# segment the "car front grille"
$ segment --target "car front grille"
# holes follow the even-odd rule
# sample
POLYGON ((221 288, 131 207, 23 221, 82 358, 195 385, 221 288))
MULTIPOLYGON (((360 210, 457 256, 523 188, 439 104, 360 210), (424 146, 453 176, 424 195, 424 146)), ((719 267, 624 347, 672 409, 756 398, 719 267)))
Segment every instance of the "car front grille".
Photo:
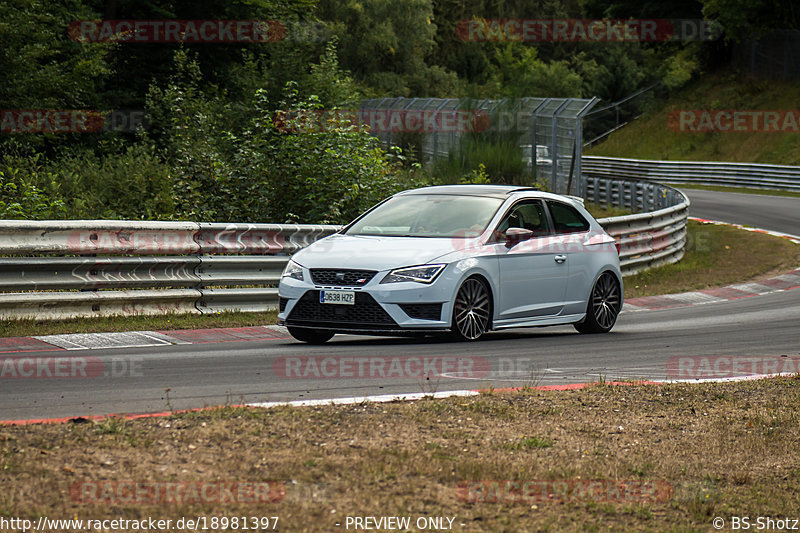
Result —
POLYGON ((332 328, 341 327, 359 329, 395 329, 399 327, 391 317, 374 299, 371 295, 361 292, 355 292, 355 305, 337 304, 324 304, 319 301, 319 291, 309 290, 296 303, 286 321, 288 326, 297 325, 308 326, 320 328, 332 328))
POLYGON ((375 275, 377 271, 365 270, 339 269, 310 269, 311 277, 313 282, 318 285, 333 286, 344 286, 353 287, 362 286, 369 282, 375 275))
POLYGON ((433 303, 431 304, 399 304, 401 308, 409 317, 414 319, 435 320, 441 320, 441 315, 442 303, 433 303))

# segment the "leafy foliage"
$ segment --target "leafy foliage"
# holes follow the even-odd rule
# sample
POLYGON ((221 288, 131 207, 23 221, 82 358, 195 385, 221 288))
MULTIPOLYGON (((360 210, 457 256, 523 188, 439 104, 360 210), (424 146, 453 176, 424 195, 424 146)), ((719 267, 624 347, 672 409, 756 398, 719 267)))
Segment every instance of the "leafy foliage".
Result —
MULTIPOLYGON (((168 88, 151 90, 150 101, 155 123, 161 128, 160 136, 166 140, 168 159, 175 173, 174 191, 178 200, 176 210, 179 217, 207 220, 324 223, 345 223, 404 183, 397 175, 408 176, 408 172, 392 161, 382 149, 377 139, 342 116, 331 115, 319 122, 315 113, 324 107, 317 95, 302 99, 297 82, 288 83, 276 112, 270 104, 267 90, 257 90, 249 105, 250 124, 240 132, 225 128, 222 121, 228 108, 221 100, 213 100, 199 91, 201 76, 197 62, 181 51, 175 58, 176 72, 168 88)), ((346 89, 349 79, 338 67, 330 48, 318 68, 310 70, 312 74, 327 81, 341 79, 346 89)), ((329 101, 348 97, 340 90, 326 94, 329 101)), ((412 175, 410 183, 417 183, 412 175)))
POLYGON ((61 218, 65 212, 63 201, 54 199, 40 190, 26 178, 13 173, 7 176, 8 171, 0 171, 0 218, 7 219, 23 219, 27 218, 46 219, 54 219, 61 218))
POLYGON ((537 48, 510 43, 496 51, 496 65, 491 82, 496 86, 496 91, 504 96, 524 97, 529 96, 569 97, 582 97, 582 80, 580 75, 573 71, 565 61, 555 61, 546 63, 538 58, 537 48))
MULTIPOLYGON (((344 222, 395 190, 437 182, 530 181, 516 138, 467 136, 452 157, 427 172, 414 162, 422 158, 418 133, 399 136, 402 149, 381 144, 375 137, 333 112, 320 123, 318 111, 352 107, 360 98, 389 96, 456 97, 598 96, 607 101, 616 101, 658 81, 673 90, 725 56, 723 44, 644 43, 464 42, 457 34, 458 21, 475 18, 698 18, 702 15, 719 19, 731 36, 745 33, 749 23, 758 31, 777 25, 797 26, 796 9, 787 2, 724 0, 613 1, 515 0, 247 0, 238 2, 143 0, 70 0, 48 3, 38 0, 10 0, 0 3, 0 68, 6 75, 0 87, 0 109, 147 110, 150 127, 146 132, 107 132, 88 134, 0 134, 0 216, 20 218, 115 218, 261 221, 344 222), (264 43, 186 44, 83 43, 70 38, 69 26, 74 20, 97 19, 199 19, 280 21, 289 31, 281 42, 264 43)), ((618 117, 604 118, 603 127, 634 116, 641 110, 631 108, 618 117)))

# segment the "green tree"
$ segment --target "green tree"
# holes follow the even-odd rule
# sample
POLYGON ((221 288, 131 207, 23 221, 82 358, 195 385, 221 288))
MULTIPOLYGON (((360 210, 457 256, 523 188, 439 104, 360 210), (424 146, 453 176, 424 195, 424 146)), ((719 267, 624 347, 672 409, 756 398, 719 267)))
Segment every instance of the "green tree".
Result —
POLYGON ((428 63, 435 46, 436 25, 433 20, 433 6, 431 0, 320 0, 318 12, 320 18, 330 22, 330 28, 340 39, 339 56, 342 66, 353 73, 354 78, 371 90, 372 94, 384 96, 439 96, 452 95, 457 91, 459 83, 456 75, 445 68, 428 63))
POLYGON ((702 0, 702 13, 705 18, 716 20, 723 29, 726 40, 736 42, 751 36, 759 36, 773 29, 800 29, 800 7, 793 0, 702 0))
POLYGON ((497 49, 491 82, 498 94, 505 96, 521 97, 536 96, 559 97, 582 97, 582 80, 579 74, 573 71, 566 62, 562 61, 545 62, 538 58, 537 48, 517 43, 508 43, 497 49))

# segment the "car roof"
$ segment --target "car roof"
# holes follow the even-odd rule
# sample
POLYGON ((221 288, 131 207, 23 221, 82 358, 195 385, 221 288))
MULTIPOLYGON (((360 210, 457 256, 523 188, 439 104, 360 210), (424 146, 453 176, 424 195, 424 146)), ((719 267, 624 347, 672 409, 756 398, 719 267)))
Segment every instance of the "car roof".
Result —
POLYGON ((529 191, 539 191, 535 187, 511 185, 491 184, 461 184, 457 185, 449 185, 433 186, 404 191, 396 195, 440 194, 485 196, 505 198, 516 192, 529 191))
POLYGON ((492 197, 504 200, 515 195, 523 197, 565 201, 576 206, 584 207, 584 199, 578 196, 550 193, 539 189, 535 187, 497 184, 460 184, 456 185, 449 185, 433 186, 403 191, 394 196, 442 194, 440 195, 462 195, 492 197))

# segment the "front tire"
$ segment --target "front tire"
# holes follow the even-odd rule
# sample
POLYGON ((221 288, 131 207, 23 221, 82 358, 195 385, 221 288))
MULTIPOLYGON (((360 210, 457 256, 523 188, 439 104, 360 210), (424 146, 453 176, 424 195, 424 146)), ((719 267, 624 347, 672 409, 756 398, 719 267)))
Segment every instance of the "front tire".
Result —
POLYGON ((574 324, 575 329, 581 333, 607 333, 613 328, 621 308, 621 296, 620 285, 615 275, 607 271, 598 278, 591 292, 587 306, 586 316, 582 322, 574 324))
POLYGON ((333 337, 335 333, 328 330, 321 330, 306 328, 288 327, 287 329, 292 337, 299 341, 311 344, 323 344, 333 337))
POLYGON ((457 293, 454 304, 451 327, 453 336, 456 340, 467 341, 474 341, 481 337, 489 328, 491 313, 491 296, 486 282, 477 277, 472 277, 463 282, 457 293))

